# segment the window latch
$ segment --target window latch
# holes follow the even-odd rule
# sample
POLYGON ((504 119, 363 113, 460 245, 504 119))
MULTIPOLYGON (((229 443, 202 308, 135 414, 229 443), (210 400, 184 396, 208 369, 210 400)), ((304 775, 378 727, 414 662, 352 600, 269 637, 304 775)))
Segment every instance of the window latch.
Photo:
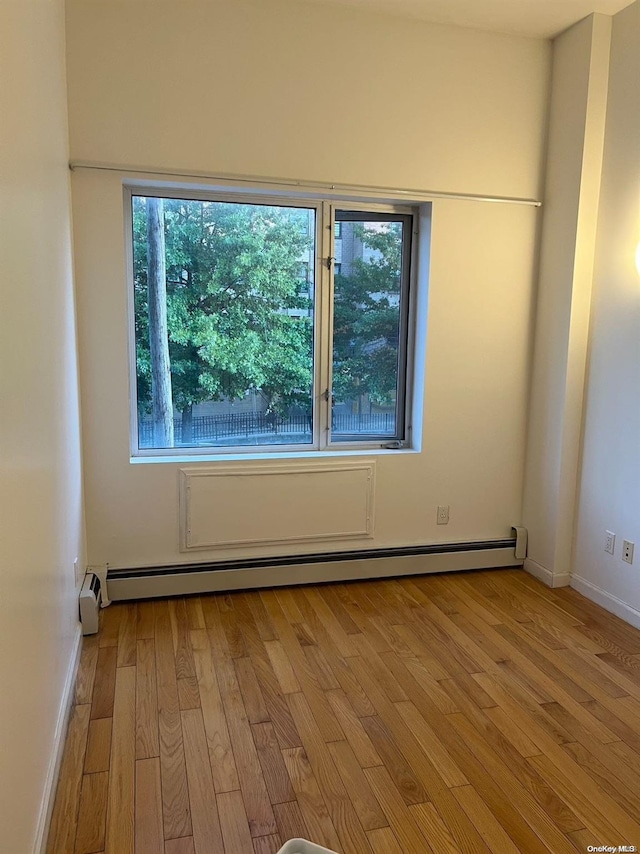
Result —
POLYGON ((326 259, 327 270, 328 269, 330 270, 335 259, 334 257, 330 256, 329 255, 326 259))
POLYGON ((328 388, 323 392, 322 396, 323 398, 327 403, 333 396, 331 390, 328 388))

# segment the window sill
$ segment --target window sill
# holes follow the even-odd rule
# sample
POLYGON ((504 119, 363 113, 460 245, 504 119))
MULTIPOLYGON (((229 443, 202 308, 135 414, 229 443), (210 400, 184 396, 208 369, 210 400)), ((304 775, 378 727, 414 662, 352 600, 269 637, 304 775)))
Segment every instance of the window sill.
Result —
POLYGON ((174 464, 249 461, 298 460, 302 459, 325 460, 331 458, 345 458, 361 456, 378 456, 415 454, 419 453, 419 449, 413 448, 386 449, 374 446, 367 448, 336 450, 285 451, 279 452, 214 454, 190 454, 135 456, 130 457, 130 463, 134 465, 143 464, 156 464, 169 463, 174 464))

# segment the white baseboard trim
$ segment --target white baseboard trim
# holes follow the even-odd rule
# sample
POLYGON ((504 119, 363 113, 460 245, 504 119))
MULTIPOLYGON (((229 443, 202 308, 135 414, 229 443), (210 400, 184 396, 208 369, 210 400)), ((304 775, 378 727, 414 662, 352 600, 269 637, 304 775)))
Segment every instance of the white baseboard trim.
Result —
POLYGON ((526 558, 523 567, 525 570, 551 588, 563 587, 569 585, 571 580, 571 573, 566 573, 554 574, 552 571, 540 564, 530 558, 526 558))
POLYGON ((616 615, 636 628, 640 628, 640 612, 617 597, 611 594, 589 581, 577 575, 573 574, 571 580, 571 586, 587 598, 595 602, 608 611, 616 615))
POLYGON ((54 736, 53 745, 46 777, 33 850, 34 854, 45 854, 49 829, 51 821, 61 763, 67 731, 73 705, 74 692, 82 642, 82 633, 80 624, 78 624, 63 689, 54 736))

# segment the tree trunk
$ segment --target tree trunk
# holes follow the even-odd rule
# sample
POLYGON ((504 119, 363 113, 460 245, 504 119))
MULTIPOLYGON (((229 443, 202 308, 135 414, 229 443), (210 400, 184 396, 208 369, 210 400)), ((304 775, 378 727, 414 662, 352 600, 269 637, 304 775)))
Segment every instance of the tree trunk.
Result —
POLYGON ((182 433, 181 438, 182 444, 193 444, 193 409, 191 404, 184 409, 182 410, 181 417, 181 431, 182 433))
POLYGON ((164 224, 163 200, 158 198, 148 197, 146 201, 147 217, 149 341, 150 349, 154 448, 174 447, 174 439, 172 395, 168 340, 164 224))

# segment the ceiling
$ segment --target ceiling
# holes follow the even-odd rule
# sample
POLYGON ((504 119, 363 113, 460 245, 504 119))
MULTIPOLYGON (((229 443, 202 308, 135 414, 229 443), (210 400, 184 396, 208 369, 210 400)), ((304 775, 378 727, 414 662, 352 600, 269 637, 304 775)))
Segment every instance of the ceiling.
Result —
POLYGON ((629 5, 632 0, 307 0, 307 2, 324 2, 364 10, 371 10, 438 23, 545 38, 553 37, 594 11, 612 15, 629 5))

